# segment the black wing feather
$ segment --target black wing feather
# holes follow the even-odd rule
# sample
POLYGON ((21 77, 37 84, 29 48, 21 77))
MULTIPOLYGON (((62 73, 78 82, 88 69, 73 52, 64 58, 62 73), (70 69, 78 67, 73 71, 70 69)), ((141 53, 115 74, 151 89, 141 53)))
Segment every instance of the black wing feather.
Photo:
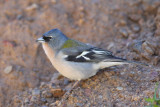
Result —
POLYGON ((126 61, 125 59, 119 58, 112 55, 112 52, 105 50, 104 50, 100 48, 90 48, 90 49, 80 52, 75 55, 68 55, 65 59, 65 60, 75 62, 93 62, 97 63, 102 61, 109 62, 119 62, 126 61), (83 52, 85 52, 84 56, 83 54, 82 56, 83 52))

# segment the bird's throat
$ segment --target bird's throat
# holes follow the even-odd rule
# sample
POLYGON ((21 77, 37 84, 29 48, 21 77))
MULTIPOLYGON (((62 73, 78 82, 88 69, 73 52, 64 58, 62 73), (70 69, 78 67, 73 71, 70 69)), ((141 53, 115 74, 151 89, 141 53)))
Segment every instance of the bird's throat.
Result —
MULTIPOLYGON (((45 52, 45 53, 49 59, 52 59, 54 58, 55 54, 55 53, 52 48, 47 44, 49 43, 42 43, 42 46, 45 52)), ((53 62, 51 60, 49 61, 53 62)))

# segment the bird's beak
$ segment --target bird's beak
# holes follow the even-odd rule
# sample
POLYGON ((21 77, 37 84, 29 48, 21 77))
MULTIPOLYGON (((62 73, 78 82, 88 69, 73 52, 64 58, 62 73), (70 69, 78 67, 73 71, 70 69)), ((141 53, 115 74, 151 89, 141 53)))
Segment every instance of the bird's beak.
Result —
POLYGON ((42 38, 44 37, 41 37, 37 39, 36 42, 44 42, 46 41, 42 38))

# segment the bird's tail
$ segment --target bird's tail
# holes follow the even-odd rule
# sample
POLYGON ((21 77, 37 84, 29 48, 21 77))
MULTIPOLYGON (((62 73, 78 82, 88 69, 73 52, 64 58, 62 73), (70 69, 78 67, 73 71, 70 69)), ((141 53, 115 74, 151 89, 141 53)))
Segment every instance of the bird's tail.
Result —
POLYGON ((132 64, 141 65, 146 66, 150 66, 147 64, 135 61, 128 61, 126 60, 127 63, 132 64))
MULTIPOLYGON (((120 62, 124 64, 133 64, 137 65, 150 66, 147 64, 135 61, 129 61, 125 59, 117 57, 113 57, 109 60, 112 62, 120 62)), ((107 59, 106 62, 108 62, 107 59)))
POLYGON ((103 61, 99 63, 101 69, 102 69, 113 66, 127 64, 132 64, 141 65, 145 67, 148 67, 148 65, 140 62, 133 61, 129 61, 125 59, 113 56, 109 58, 107 58, 103 61))

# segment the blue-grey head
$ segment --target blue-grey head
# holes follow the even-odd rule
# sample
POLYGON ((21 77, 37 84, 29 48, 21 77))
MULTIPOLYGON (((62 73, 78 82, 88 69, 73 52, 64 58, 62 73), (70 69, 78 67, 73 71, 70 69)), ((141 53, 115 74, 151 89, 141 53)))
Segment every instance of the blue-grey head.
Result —
POLYGON ((54 49, 58 49, 59 48, 64 44, 67 39, 68 41, 68 38, 58 29, 53 29, 49 31, 44 33, 42 37, 39 38, 35 41, 43 43, 48 43, 49 45, 50 46, 54 49))

